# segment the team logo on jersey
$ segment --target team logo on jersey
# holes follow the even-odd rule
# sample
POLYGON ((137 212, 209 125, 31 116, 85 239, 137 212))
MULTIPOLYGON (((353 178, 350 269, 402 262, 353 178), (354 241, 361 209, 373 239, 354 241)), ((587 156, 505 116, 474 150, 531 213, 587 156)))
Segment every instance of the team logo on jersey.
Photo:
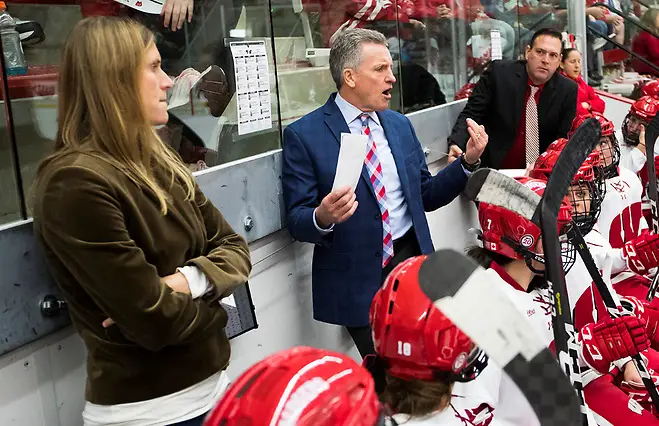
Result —
POLYGON ((520 243, 522 247, 528 248, 532 247, 535 241, 533 236, 529 234, 524 234, 520 239, 520 243))
POLYGON ((641 405, 635 400, 630 398, 628 402, 628 408, 633 412, 639 415, 643 415, 643 409, 641 405))
POLYGON ((451 405, 457 418, 462 421, 463 425, 470 426, 489 426, 494 417, 494 408, 487 403, 483 403, 473 409, 466 409, 463 416, 456 408, 451 405))
POLYGON ((453 366, 453 370, 456 372, 460 371, 464 366, 466 363, 468 357, 466 353, 464 352, 460 354, 459 354, 454 361, 453 366))
POLYGON ((537 190, 546 188, 546 184, 544 182, 540 181, 533 180, 525 183, 524 185, 535 192, 537 190))
POLYGON ((611 181, 613 182, 609 182, 610 186, 619 193, 624 194, 627 188, 630 188, 630 185, 625 181, 611 181))

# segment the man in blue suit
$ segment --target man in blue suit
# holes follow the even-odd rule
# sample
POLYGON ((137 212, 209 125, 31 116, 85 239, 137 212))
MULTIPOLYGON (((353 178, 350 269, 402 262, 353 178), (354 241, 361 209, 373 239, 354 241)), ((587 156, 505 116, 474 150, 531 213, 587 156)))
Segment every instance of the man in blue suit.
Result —
POLYGON ((288 229, 295 240, 315 243, 312 270, 312 286, 314 318, 319 321, 346 326, 362 357, 374 353, 369 324, 369 311, 372 299, 391 269, 407 257, 434 252, 425 211, 433 211, 451 202, 464 188, 469 173, 478 167, 480 156, 488 141, 483 128, 470 120, 469 132, 472 136, 462 157, 433 177, 428 171, 424 154, 410 122, 406 117, 388 109, 393 84, 392 61, 384 36, 376 31, 361 29, 345 30, 336 38, 330 53, 330 69, 338 90, 323 106, 290 125, 284 131, 283 158, 283 187, 288 229), (342 133, 362 134, 368 137, 367 153, 359 182, 354 192, 349 186, 332 191, 342 133))

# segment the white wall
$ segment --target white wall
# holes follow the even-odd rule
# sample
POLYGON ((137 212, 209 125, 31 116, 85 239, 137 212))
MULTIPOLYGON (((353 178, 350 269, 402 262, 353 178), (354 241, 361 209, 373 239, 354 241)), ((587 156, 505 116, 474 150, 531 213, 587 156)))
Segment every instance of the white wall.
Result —
MULTIPOLYGON (((228 373, 235 378, 248 367, 270 353, 296 345, 309 345, 346 352, 359 360, 359 355, 346 332, 340 327, 317 322, 312 319, 311 302, 311 245, 293 242, 285 229, 250 245, 254 265, 250 285, 259 328, 232 340, 232 358, 228 373)), ((66 329, 0 358, 0 423, 4 426, 80 426, 85 378, 85 347, 72 329, 66 329)), ((472 204, 460 197, 448 206, 427 215, 436 248, 452 247, 461 250, 468 241, 466 230, 476 224, 475 210, 472 204)), ((439 167, 434 164, 431 170, 435 173, 439 167)))
POLYGON ((619 130, 625 117, 629 111, 631 105, 629 100, 623 101, 621 97, 614 95, 608 95, 607 93, 598 91, 598 93, 605 103, 605 110, 604 115, 614 123, 616 130, 619 130))

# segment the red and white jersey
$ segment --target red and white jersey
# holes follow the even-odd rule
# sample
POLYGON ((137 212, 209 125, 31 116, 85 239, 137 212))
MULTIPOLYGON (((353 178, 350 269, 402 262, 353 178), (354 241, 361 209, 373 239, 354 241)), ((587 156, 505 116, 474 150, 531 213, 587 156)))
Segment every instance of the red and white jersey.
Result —
MULTIPOLYGON (((554 338, 551 312, 552 308, 552 300, 547 289, 536 289, 527 293, 502 267, 492 262, 491 268, 502 278, 499 282, 504 292, 513 302, 520 313, 529 320, 539 337, 547 347, 551 346, 554 338)), ((537 426, 539 422, 530 405, 521 392, 508 376, 502 370, 498 390, 497 406, 495 404, 495 420, 497 425, 516 426, 537 426)))
POLYGON ((412 426, 495 426, 499 425, 494 421, 494 408, 488 404, 477 399, 467 397, 463 397, 454 394, 451 399, 450 405, 440 412, 428 416, 413 418, 406 414, 396 414, 392 417, 399 425, 412 426))
POLYGON ((517 308, 532 324, 538 335, 548 348, 553 341, 554 337, 551 312, 553 302, 547 289, 535 289, 528 293, 511 277, 507 273, 502 267, 493 262, 490 267, 502 278, 500 282, 503 287, 505 293, 512 301, 517 308))
POLYGON ((415 7, 413 0, 303 0, 304 9, 310 12, 318 12, 320 16, 320 27, 322 31, 323 44, 327 47, 331 47, 332 42, 342 30, 363 27, 382 30, 383 27, 396 28, 396 22, 408 22, 410 15, 414 13, 415 7))
POLYGON ((606 180, 606 195, 602 203, 600 216, 597 223, 600 232, 609 242, 613 248, 622 248, 626 242, 638 236, 643 229, 647 229, 647 223, 643 217, 641 201, 642 193, 642 186, 638 176, 627 169, 619 166, 619 176, 606 180))

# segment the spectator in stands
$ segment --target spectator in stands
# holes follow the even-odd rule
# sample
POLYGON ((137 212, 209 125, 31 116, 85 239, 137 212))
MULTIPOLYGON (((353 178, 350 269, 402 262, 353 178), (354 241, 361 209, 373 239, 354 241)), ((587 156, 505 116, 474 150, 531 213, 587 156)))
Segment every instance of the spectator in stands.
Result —
POLYGON ((609 34, 608 27, 604 19, 608 10, 600 6, 586 7, 587 23, 588 30, 587 33, 587 50, 586 52, 588 68, 588 83, 596 86, 599 85, 603 78, 599 71, 600 66, 598 56, 596 52, 600 50, 606 45, 606 40, 602 37, 605 37, 609 34))
POLYGON ((393 83, 392 62, 385 37, 376 31, 361 29, 345 30, 337 36, 330 53, 329 66, 339 93, 331 94, 325 105, 284 128, 282 181, 288 229, 295 240, 315 243, 312 270, 313 302, 314 318, 320 321, 346 326, 362 357, 374 352, 368 316, 372 298, 389 272, 401 261, 412 256, 434 251, 425 212, 447 205, 463 191, 469 170, 475 170, 488 139, 482 127, 470 120, 468 131, 471 136, 461 159, 433 176, 428 171, 421 145, 408 118, 388 109, 393 83), (354 190, 349 186, 332 190, 342 138, 342 134, 366 135, 368 140, 365 166, 354 190))
POLYGON ((184 164, 157 136, 153 127, 167 123, 167 90, 173 83, 160 67, 161 61, 152 33, 135 21, 108 17, 92 17, 78 23, 64 46, 58 85, 59 115, 55 152, 40 164, 35 185, 34 228, 53 276, 68 304, 70 315, 87 348, 87 383, 83 416, 85 425, 201 425, 204 417, 229 383, 225 370, 230 359, 230 345, 224 330, 228 315, 218 302, 247 280, 251 267, 248 247, 244 239, 235 232, 199 188, 184 164))
MULTIPOLYGON (((632 43, 632 51, 658 67, 659 67, 659 35, 659 9, 653 8, 649 8, 642 16, 640 22, 653 33, 641 31, 637 34, 632 43)), ((659 75, 659 71, 638 59, 632 59, 632 66, 635 71, 641 74, 659 75)))
POLYGON ((594 89, 585 82, 581 76, 581 54, 577 49, 573 48, 563 49, 561 67, 561 74, 571 79, 576 82, 578 86, 577 103, 577 116, 591 112, 595 112, 604 113, 605 107, 604 101, 595 93, 594 89))
MULTIPOLYGON (((624 19, 619 14, 615 13, 604 7, 600 6, 592 6, 593 4, 600 3, 608 3, 609 6, 617 10, 622 12, 621 3, 617 0, 608 0, 603 2, 599 0, 588 0, 586 11, 587 15, 595 20, 604 24, 604 32, 597 27, 596 28, 597 31, 606 36, 611 36, 618 44, 624 44, 625 32, 624 19)), ((591 24, 589 21, 589 27, 591 24)))
POLYGON ((566 137, 576 113, 577 84, 555 72, 561 61, 562 39, 561 34, 552 29, 541 29, 535 33, 526 49, 526 61, 494 61, 478 82, 464 109, 458 118, 449 139, 451 161, 461 156, 469 136, 467 130, 467 118, 484 124, 486 132, 494 141, 486 147, 482 160, 486 167, 522 169, 532 162, 557 138, 566 137))
POLYGON ((430 20, 436 24, 437 29, 433 35, 444 39, 453 37, 450 20, 459 20, 458 27, 469 26, 473 35, 480 35, 489 40, 491 30, 499 30, 502 44, 502 52, 504 59, 513 59, 515 43, 515 33, 512 27, 506 22, 494 19, 487 15, 480 0, 469 0, 457 2, 453 0, 414 0, 413 18, 425 21, 430 20))

